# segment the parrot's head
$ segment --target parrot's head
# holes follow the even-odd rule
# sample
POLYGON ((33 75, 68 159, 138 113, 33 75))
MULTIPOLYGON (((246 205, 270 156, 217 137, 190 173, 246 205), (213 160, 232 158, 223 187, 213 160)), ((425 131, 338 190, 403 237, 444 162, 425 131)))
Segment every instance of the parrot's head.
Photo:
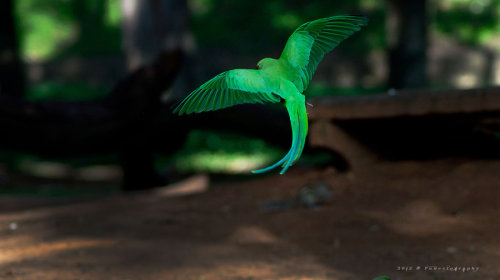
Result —
POLYGON ((275 63, 275 59, 271 58, 265 58, 261 60, 257 63, 257 67, 260 69, 267 68, 269 66, 273 65, 275 63))

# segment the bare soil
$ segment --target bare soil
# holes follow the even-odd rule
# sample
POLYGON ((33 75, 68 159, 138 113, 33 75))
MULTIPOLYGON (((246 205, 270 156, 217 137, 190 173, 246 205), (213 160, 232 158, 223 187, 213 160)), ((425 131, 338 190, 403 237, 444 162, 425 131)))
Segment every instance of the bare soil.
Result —
POLYGON ((4 197, 0 198, 0 279, 187 279, 201 280, 224 279, 304 279, 327 280, 369 279, 385 274, 393 279, 500 279, 500 160, 475 160, 454 158, 428 161, 383 162, 344 173, 338 173, 333 169, 293 168, 284 175, 255 176, 250 180, 211 180, 198 176, 163 189, 82 201, 4 197), (292 198, 305 183, 326 182, 334 188, 333 202, 316 209, 295 209, 273 212, 262 211, 260 205, 266 201, 292 198))

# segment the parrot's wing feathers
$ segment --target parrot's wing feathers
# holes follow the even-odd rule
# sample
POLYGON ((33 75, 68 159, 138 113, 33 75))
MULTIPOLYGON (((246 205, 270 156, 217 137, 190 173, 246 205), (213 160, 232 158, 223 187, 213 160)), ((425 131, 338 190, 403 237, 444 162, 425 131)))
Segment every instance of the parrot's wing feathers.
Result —
POLYGON ((320 19, 305 23, 295 30, 288 40, 282 53, 280 59, 286 59, 295 71, 298 78, 294 82, 298 89, 302 91, 306 89, 315 71, 317 66, 325 54, 335 48, 342 41, 350 36, 367 23, 367 19, 362 16, 332 16, 332 17, 320 19))
POLYGON ((265 81, 261 75, 261 70, 245 69, 236 69, 223 72, 207 82, 191 93, 174 109, 174 113, 178 113, 179 115, 216 110, 240 104, 249 103, 280 102, 280 97, 274 94, 271 89, 267 86, 265 81))

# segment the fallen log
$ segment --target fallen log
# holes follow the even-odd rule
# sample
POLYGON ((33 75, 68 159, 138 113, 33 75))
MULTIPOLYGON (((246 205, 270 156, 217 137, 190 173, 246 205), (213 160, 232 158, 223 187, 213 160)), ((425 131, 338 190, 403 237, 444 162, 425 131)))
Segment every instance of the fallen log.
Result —
POLYGON ((351 167, 374 163, 381 159, 423 159, 448 156, 483 157, 500 157, 500 140, 496 133, 499 131, 500 115, 500 87, 462 90, 457 89, 445 90, 418 90, 392 91, 387 93, 367 96, 342 96, 317 98, 310 101, 315 107, 309 112, 310 122, 310 145, 317 147, 325 147, 336 151, 344 157, 351 167))

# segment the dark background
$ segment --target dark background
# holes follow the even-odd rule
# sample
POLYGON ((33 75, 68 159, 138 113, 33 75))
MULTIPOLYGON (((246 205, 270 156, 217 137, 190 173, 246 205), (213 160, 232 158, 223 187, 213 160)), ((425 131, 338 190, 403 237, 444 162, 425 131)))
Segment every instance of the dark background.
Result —
MULTIPOLYGON (((153 169, 161 173, 170 170, 189 172, 243 173, 277 159, 289 146, 287 123, 276 121, 276 127, 257 126, 248 119, 258 108, 250 107, 198 118, 173 119, 169 114, 170 106, 206 80, 223 71, 235 68, 254 68, 258 60, 264 57, 278 57, 288 37, 295 28, 306 21, 338 14, 363 14, 369 18, 369 25, 344 42, 320 64, 311 84, 305 93, 307 97, 331 95, 361 95, 383 93, 390 89, 461 89, 492 86, 500 84, 499 25, 500 0, 459 1, 375 1, 371 0, 341 1, 293 1, 153 0, 149 1, 87 0, 60 1, 10 0, 1 2, 0 47, 0 94, 4 117, 1 129, 4 135, 0 155, 0 172, 5 173, 10 170, 48 177, 74 178, 81 168, 104 168, 112 180, 122 176, 116 164, 127 165, 142 177, 153 169), (176 49, 182 50, 182 60, 171 73, 172 85, 155 86, 167 76, 155 76, 147 87, 130 81, 130 74, 154 63, 160 54, 176 49), (107 115, 110 122, 118 121, 123 129, 107 134, 88 129, 102 123, 102 115, 107 115), (282 130, 282 138, 268 135, 277 127, 282 130), (120 101, 104 103, 114 92, 120 101), (148 135, 144 127, 149 127, 159 134, 148 135), (232 124, 226 116, 239 113, 232 124), (138 172, 144 161, 150 166, 138 172), (152 89, 156 89, 155 97, 150 99, 152 89), (76 118, 80 125, 75 126, 72 118, 76 118), (32 117, 26 117, 30 110, 34 110, 32 117), (147 104, 137 110, 136 104, 147 104), (132 137, 146 133, 144 137, 132 137)), ((261 114, 286 121, 286 117, 276 109, 261 114)), ((146 185, 158 185, 166 182, 166 178, 156 178, 146 185)), ((312 156, 310 161, 315 162, 318 157, 312 156)))

